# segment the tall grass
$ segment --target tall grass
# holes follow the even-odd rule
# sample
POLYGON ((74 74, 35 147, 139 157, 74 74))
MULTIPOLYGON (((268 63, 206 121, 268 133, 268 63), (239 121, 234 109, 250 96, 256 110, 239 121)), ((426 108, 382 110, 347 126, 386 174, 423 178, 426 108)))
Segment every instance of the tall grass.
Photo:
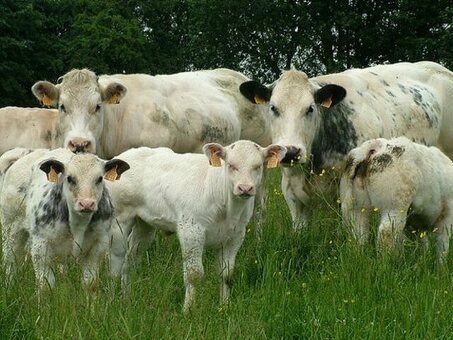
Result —
POLYGON ((86 293, 80 283, 80 270, 74 263, 65 274, 57 277, 57 289, 38 298, 32 269, 29 263, 22 268, 11 285, 6 287, 3 274, 0 274, 0 339, 58 339, 77 338, 90 339, 167 338, 188 339, 285 338, 394 339, 451 339, 453 335, 453 264, 451 253, 444 271, 436 271, 434 250, 425 252, 415 243, 408 243, 402 256, 385 258, 377 256, 372 242, 362 250, 356 246, 342 226, 336 202, 337 197, 321 197, 314 203, 312 222, 308 229, 298 234, 291 231, 291 221, 280 189, 278 172, 272 172, 268 186, 269 196, 266 218, 261 238, 256 237, 254 221, 248 227, 246 239, 238 255, 230 305, 219 305, 219 279, 214 262, 214 254, 208 251, 204 259, 206 275, 199 285, 196 305, 187 315, 182 313, 184 291, 180 250, 176 238, 161 235, 132 274, 132 288, 130 294, 122 294, 118 283, 109 278, 106 269, 102 270, 101 285, 95 297, 86 293))

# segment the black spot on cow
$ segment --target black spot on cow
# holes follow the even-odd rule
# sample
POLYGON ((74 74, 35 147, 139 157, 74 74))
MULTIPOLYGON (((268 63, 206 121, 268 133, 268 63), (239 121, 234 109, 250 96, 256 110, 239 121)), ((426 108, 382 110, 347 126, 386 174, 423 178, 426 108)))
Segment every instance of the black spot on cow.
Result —
POLYGON ((370 71, 369 73, 373 75, 378 76, 378 74, 374 72, 370 71))
POLYGON ((226 133, 220 128, 215 126, 211 126, 206 124, 203 124, 202 129, 201 136, 200 140, 204 142, 223 142, 226 136, 226 133))
POLYGON ((387 87, 391 85, 385 80, 381 79, 380 81, 383 85, 387 87))
POLYGON ((321 122, 318 132, 316 132, 312 147, 312 165, 315 170, 320 170, 326 160, 332 157, 341 158, 348 153, 351 149, 357 145, 357 133, 355 129, 350 116, 353 114, 349 106, 341 102, 330 109, 324 108, 320 108, 321 122))
POLYGON ((396 96, 391 92, 392 91, 386 90, 386 91, 386 92, 389 96, 394 97, 396 96))
POLYGON ((360 91, 356 90, 356 91, 359 96, 363 96, 363 93, 360 91))
POLYGON ((47 194, 43 196, 42 201, 38 204, 38 208, 35 212, 34 216, 36 228, 41 228, 45 226, 54 226, 56 222, 61 222, 68 223, 69 219, 69 214, 68 210, 67 203, 62 194, 63 183, 59 183, 58 185, 52 185, 51 189, 47 191, 47 194))
POLYGON ((27 192, 27 186, 23 185, 20 185, 18 188, 18 193, 22 194, 26 194, 27 192))
POLYGON ((399 83, 398 86, 403 93, 406 94, 408 93, 406 87, 402 84, 399 83))
POLYGON ((405 152, 405 148, 400 146, 391 146, 389 149, 390 153, 396 157, 398 158, 405 152))
POLYGON ((391 165, 393 161, 393 157, 389 154, 385 153, 380 155, 373 158, 369 163, 369 165, 368 170, 370 174, 376 172, 381 172, 390 165, 391 165))
POLYGON ((420 92, 417 88, 413 87, 410 87, 409 90, 413 97, 413 99, 416 104, 416 105, 421 106, 422 104, 422 96, 420 92))
POLYGON ((113 214, 113 205, 112 205, 110 196, 106 187, 104 186, 101 198, 98 204, 98 210, 94 213, 90 223, 95 223, 99 221, 105 221, 111 218, 113 214))

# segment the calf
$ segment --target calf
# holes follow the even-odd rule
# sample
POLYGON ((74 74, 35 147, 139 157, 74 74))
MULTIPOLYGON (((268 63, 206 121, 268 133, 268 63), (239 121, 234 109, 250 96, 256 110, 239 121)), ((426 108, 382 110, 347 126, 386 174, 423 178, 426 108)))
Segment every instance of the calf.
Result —
POLYGON ((0 194, 1 223, 3 227, 3 259, 7 277, 10 278, 14 271, 17 263, 23 261, 26 244, 29 248, 40 290, 48 286, 53 289, 55 282, 52 263, 70 255, 81 259, 83 270, 83 282, 87 288, 94 287, 100 261, 109 246, 109 232, 113 210, 109 194, 102 179, 114 180, 119 179, 120 175, 130 167, 126 162, 116 159, 105 162, 90 154, 74 154, 66 149, 58 149, 51 151, 39 149, 20 158, 10 166, 4 177, 3 188, 0 194))
POLYGON ((128 162, 132 169, 124 175, 121 182, 109 184, 109 188, 116 211, 116 220, 114 224, 111 260, 111 269, 113 274, 122 276, 123 283, 127 282, 128 266, 128 258, 146 237, 152 237, 156 228, 177 234, 181 247, 183 259, 183 273, 186 290, 184 306, 184 310, 188 309, 194 301, 196 279, 203 275, 202 255, 205 247, 214 247, 218 249, 218 264, 222 276, 221 297, 226 302, 230 293, 229 284, 234 266, 236 255, 244 239, 245 228, 253 213, 254 197, 262 182, 263 164, 267 161, 268 167, 275 167, 285 154, 286 149, 278 145, 273 145, 263 148, 253 142, 240 140, 226 147, 213 143, 204 145, 203 150, 209 159, 210 166, 204 156, 199 154, 178 154, 166 148, 149 149, 145 147, 129 150, 118 156, 128 162), (128 250, 125 237, 128 237, 129 246, 128 250))
POLYGON ((437 250, 441 263, 448 250, 453 221, 453 162, 437 148, 414 143, 404 137, 389 140, 381 138, 367 141, 360 146, 350 151, 348 155, 345 170, 340 183, 342 210, 344 220, 352 224, 354 233, 361 245, 368 239, 370 214, 372 210, 379 211, 381 216, 378 230, 377 243, 380 248, 392 248, 400 243, 404 228, 407 224, 413 227, 433 227, 437 229, 437 250))

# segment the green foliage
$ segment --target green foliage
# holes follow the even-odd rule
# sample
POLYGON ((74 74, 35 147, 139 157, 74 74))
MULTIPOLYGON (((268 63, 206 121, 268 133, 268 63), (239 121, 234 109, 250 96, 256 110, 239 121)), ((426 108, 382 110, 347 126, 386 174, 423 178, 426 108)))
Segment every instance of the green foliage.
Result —
POLYGON ((238 255, 233 281, 231 305, 219 305, 218 287, 219 279, 215 267, 215 253, 208 251, 204 260, 206 275, 200 283, 196 305, 187 316, 182 313, 184 290, 182 275, 182 262, 177 238, 160 235, 132 276, 132 288, 129 294, 122 294, 118 283, 111 279, 103 268, 100 288, 96 296, 88 295, 81 288, 79 268, 74 263, 64 275, 58 275, 57 289, 39 300, 34 291, 35 284, 31 265, 27 263, 11 286, 7 287, 0 272, 0 338, 52 339, 75 338, 92 339, 169 338, 222 339, 290 338, 417 339, 449 339, 453 331, 453 317, 451 311, 453 300, 453 257, 451 253, 446 268, 440 272, 435 270, 435 253, 433 249, 426 253, 415 243, 409 243, 401 257, 380 258, 376 254, 374 244, 370 243, 363 249, 358 248, 341 225, 335 197, 328 198, 321 196, 314 206, 314 217, 309 229, 297 235, 290 228, 291 222, 280 188, 278 171, 273 171, 270 175, 267 215, 261 239, 257 237, 254 222, 249 226, 244 244, 238 255))

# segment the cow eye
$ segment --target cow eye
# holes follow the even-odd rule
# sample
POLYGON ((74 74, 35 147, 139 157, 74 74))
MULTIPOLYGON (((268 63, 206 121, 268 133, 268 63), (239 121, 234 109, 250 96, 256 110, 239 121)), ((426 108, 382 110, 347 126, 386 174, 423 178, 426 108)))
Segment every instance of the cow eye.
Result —
POLYGON ((313 105, 312 105, 307 109, 306 114, 307 115, 308 115, 312 113, 314 109, 313 110, 313 105))
POLYGON ((62 104, 60 104, 59 109, 61 112, 65 113, 66 111, 65 106, 62 104))
POLYGON ((96 181, 96 184, 100 184, 102 182, 103 178, 101 175, 96 181))
POLYGON ((68 176, 67 178, 67 182, 72 185, 73 185, 77 182, 75 180, 72 176, 68 176))
POLYGON ((270 108, 274 115, 275 116, 277 117, 280 116, 280 113, 278 109, 275 105, 271 104, 270 107, 270 108))
POLYGON ((252 169, 256 171, 261 169, 262 168, 262 164, 258 165, 257 165, 253 167, 254 168, 252 169))
POLYGON ((99 112, 101 108, 101 105, 99 104, 97 104, 95 110, 95 112, 99 112))

